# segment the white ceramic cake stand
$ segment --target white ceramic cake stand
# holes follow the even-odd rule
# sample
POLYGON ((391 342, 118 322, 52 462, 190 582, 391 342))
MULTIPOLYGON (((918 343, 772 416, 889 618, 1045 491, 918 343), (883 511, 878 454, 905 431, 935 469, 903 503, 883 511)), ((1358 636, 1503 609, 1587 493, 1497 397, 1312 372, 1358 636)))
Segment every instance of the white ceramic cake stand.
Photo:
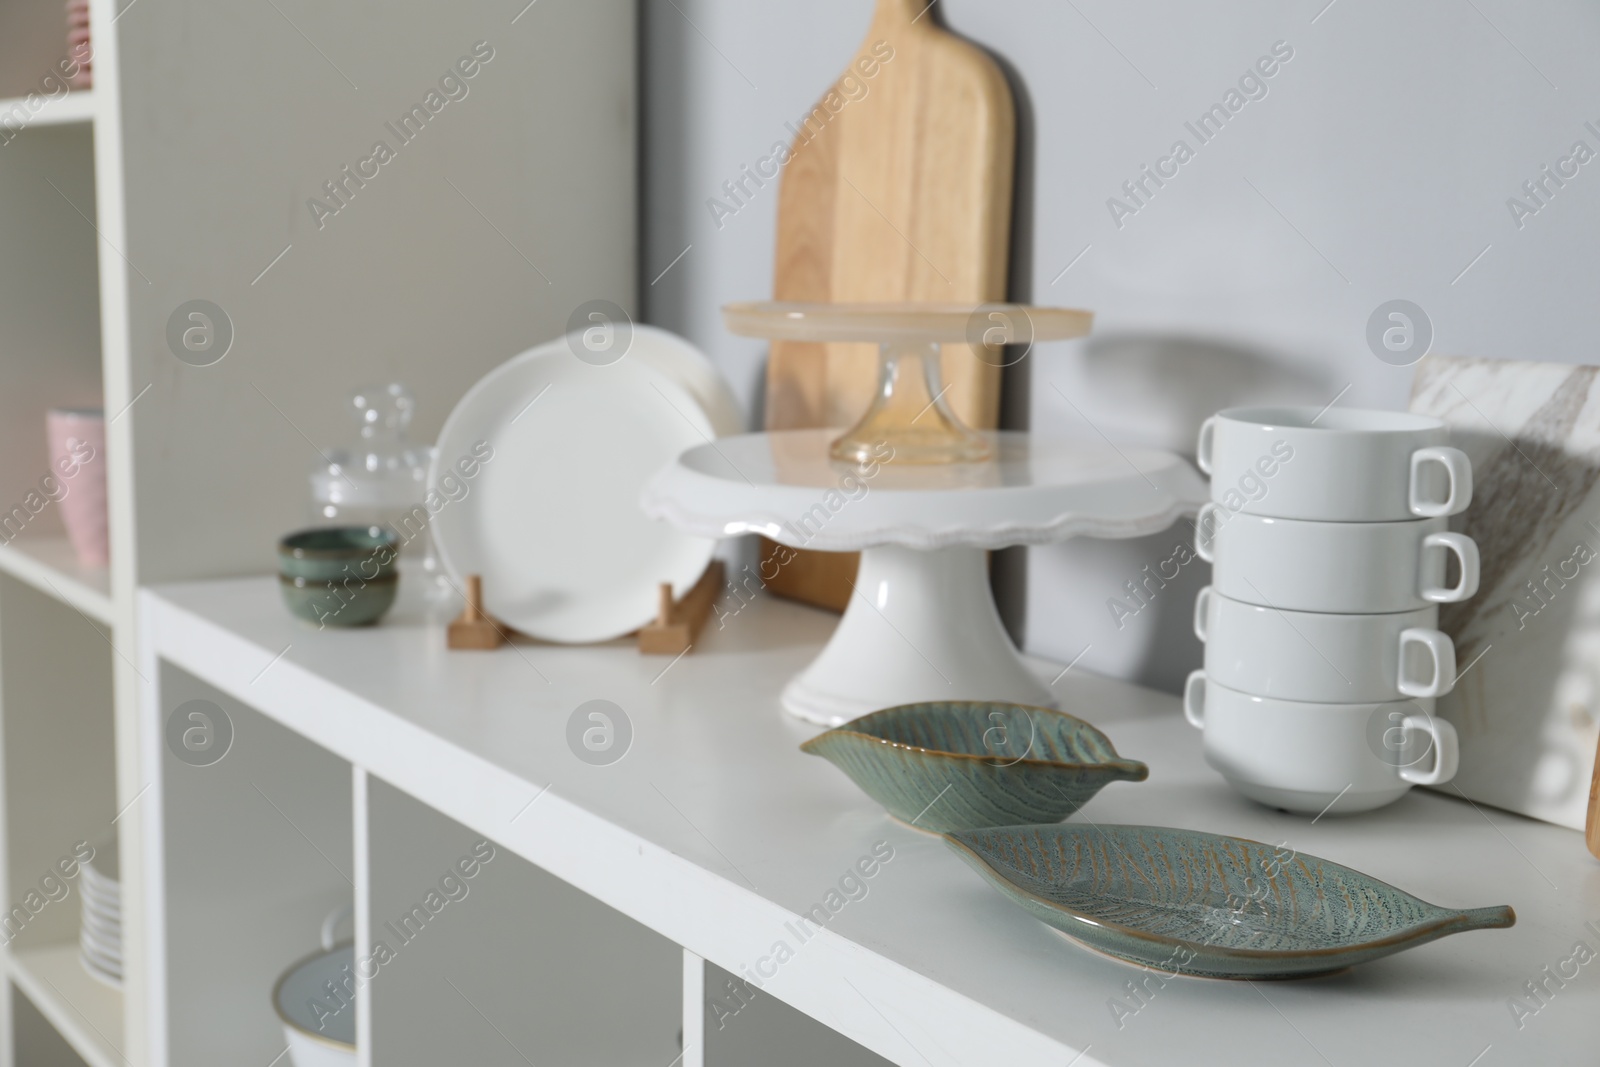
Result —
POLYGON ((689 450, 649 482, 641 501, 647 513, 699 536, 718 538, 757 532, 789 548, 862 552, 855 593, 833 637, 814 661, 788 684, 782 698, 785 709, 808 722, 835 726, 881 707, 926 700, 996 700, 1055 707, 1051 693, 1023 663, 1001 624, 989 586, 985 550, 1020 544, 1046 544, 1079 535, 1122 539, 1161 531, 1205 501, 1207 487, 1187 462, 1168 452, 1005 433, 985 434, 996 458, 982 463, 927 465, 882 463, 859 468, 829 460, 830 443, 838 430, 804 430, 726 438, 689 450))

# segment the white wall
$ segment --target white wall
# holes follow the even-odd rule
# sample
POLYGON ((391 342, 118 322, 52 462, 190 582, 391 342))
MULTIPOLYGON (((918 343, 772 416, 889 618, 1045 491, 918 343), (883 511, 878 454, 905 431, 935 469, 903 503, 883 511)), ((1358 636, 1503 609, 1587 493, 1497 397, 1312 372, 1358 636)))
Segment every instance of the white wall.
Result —
MULTIPOLYGON (((1093 434, 1063 395, 1114 438, 1188 450, 1200 418, 1242 399, 1280 398, 1346 405, 1404 407, 1412 371, 1383 363, 1367 348, 1366 321, 1379 304, 1399 297, 1419 303, 1433 322, 1435 352, 1592 363, 1600 205, 1600 161, 1584 167, 1519 229, 1506 200, 1581 140, 1600 153, 1600 76, 1591 60, 1600 38, 1600 8, 1573 0, 1521 6, 1508 0, 1335 1, 1195 0, 941 0, 944 23, 994 51, 1012 67, 1022 110, 1024 150, 1014 297, 1093 308, 1099 315, 1093 339, 1040 347, 1013 389, 1012 422, 1045 434, 1093 434), (1198 145, 1186 128, 1280 40, 1294 56, 1137 214, 1114 223, 1106 201, 1181 138, 1198 145)), ((723 301, 770 296, 775 189, 716 227, 705 204, 723 182, 785 135, 783 122, 806 111, 853 54, 870 19, 871 0, 643 0, 646 102, 644 282, 646 315, 710 350, 748 400, 757 396, 762 346, 724 334, 716 313, 723 301), (654 277, 689 245, 692 250, 652 287, 654 277)), ((1092 645, 1082 665, 1173 688, 1200 656, 1186 620, 1204 565, 1196 562, 1119 632, 1105 602, 1146 563, 1166 558, 1185 531, 1136 542, 1078 544, 1030 552, 1026 634, 1030 649, 1068 659, 1092 645)))

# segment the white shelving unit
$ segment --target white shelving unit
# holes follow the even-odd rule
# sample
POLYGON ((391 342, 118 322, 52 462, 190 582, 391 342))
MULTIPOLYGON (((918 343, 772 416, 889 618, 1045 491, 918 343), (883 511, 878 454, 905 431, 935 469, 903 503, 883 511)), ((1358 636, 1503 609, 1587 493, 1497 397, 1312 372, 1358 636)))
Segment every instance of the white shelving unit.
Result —
POLYGON ((109 570, 104 568, 87 568, 80 565, 66 536, 20 537, 0 548, 0 570, 65 603, 106 626, 113 625, 113 603, 111 595, 109 570))
POLYGON ((1518 1028, 1506 1004, 1594 935, 1600 889, 1577 835, 1435 795, 1411 795, 1387 818, 1306 822, 1249 806, 1206 770, 1170 698, 1070 672, 1055 691, 1153 769, 1149 784, 1111 788, 1088 809, 1092 819, 1194 826, 1282 842, 1362 868, 1441 904, 1514 904, 1516 929, 1450 939, 1340 977, 1279 987, 1172 982, 1120 1026, 1110 1010, 1132 972, 1065 944, 997 897, 934 840, 893 825, 832 767, 795 751, 808 729, 778 714, 778 687, 818 651, 834 620, 789 604, 747 605, 681 661, 644 659, 626 645, 455 654, 405 613, 369 632, 315 633, 285 614, 269 571, 275 539, 306 519, 306 469, 348 433, 347 394, 372 380, 405 380, 420 398, 416 439, 429 440, 462 392, 503 359, 560 333, 590 299, 636 304, 635 4, 400 0, 382 8, 291 0, 252 5, 91 0, 96 88, 29 104, 65 47, 60 0, 0 0, 0 517, 48 472, 43 417, 52 405, 105 408, 112 566, 81 569, 51 505, 0 537, 0 887, 12 910, 77 842, 120 843, 126 982, 118 992, 77 967, 78 887, 1 940, 0 1067, 191 1067, 278 1062, 284 1045, 268 998, 277 975, 312 947, 324 914, 353 902, 360 952, 392 938, 400 949, 356 999, 363 1067, 503 1062, 703 1067, 900 1064, 1142 1064, 1575 1062, 1591 1051, 1598 985, 1581 974, 1518 1028), (467 85, 320 221, 308 207, 468 54, 479 58, 467 85), (223 707, 235 731, 231 750, 215 767, 182 764, 163 743, 168 716, 190 698, 223 707), (609 767, 578 762, 565 741, 568 717, 588 699, 613 700, 633 721, 632 750, 609 767), (776 944, 880 841, 895 852, 870 885, 769 975, 776 944), (195 299, 219 306, 234 340, 218 361, 201 367, 172 351, 168 322, 195 299), (462 894, 403 939, 391 930, 480 841, 496 850, 462 894))
POLYGON ((75 90, 56 96, 18 97, 0 100, 0 130, 21 130, 27 128, 92 122, 96 116, 98 98, 92 90, 75 90))
MULTIPOLYGON (((297 0, 261 5, 180 5, 90 0, 95 88, 58 94, 48 79, 67 46, 61 0, 0 1, 0 523, 49 472, 44 420, 51 406, 104 408, 112 566, 100 571, 78 566, 53 503, 0 531, 0 890, 10 909, 77 840, 121 843, 125 989, 98 986, 76 967, 77 893, 47 907, 4 951, 9 988, 0 1000, 0 1066, 66 1063, 129 1067, 161 1064, 150 1031, 168 991, 148 987, 146 920, 174 903, 148 898, 140 705, 156 692, 139 666, 138 588, 158 582, 259 572, 271 566, 275 539, 308 519, 306 474, 321 448, 345 443, 353 429, 344 405, 353 389, 377 381, 403 380, 418 394, 417 440, 429 441, 459 396, 494 365, 561 332, 579 304, 602 298, 632 309, 636 294, 635 10, 631 4, 546 4, 523 11, 486 0, 441 5, 405 0, 382 11, 297 0), (233 344, 215 363, 181 359, 168 342, 168 321, 195 299, 220 307, 233 344), (387 140, 396 157, 360 185, 343 174, 387 140), (432 93, 426 124, 403 140, 389 129, 432 93), (339 208, 319 221, 309 206, 314 197, 339 208), (325 185, 347 181, 338 200, 325 185)), ((262 913, 303 917, 320 902, 272 895, 266 878, 254 885, 262 913)), ((339 776, 348 808, 349 766, 339 776)), ((315 795, 286 782, 284 795, 315 795)))
MULTIPOLYGON (((1576 833, 1418 791, 1380 817, 1305 819, 1251 805, 1207 769, 1172 697, 1034 662, 1067 707, 1094 720, 1124 753, 1149 762, 1149 782, 1109 786, 1082 814, 1095 822, 1176 825, 1237 834, 1342 861, 1446 906, 1514 905, 1516 928, 1455 937, 1330 978, 1285 984, 1171 980, 1120 1025, 1110 1006, 1140 972, 1069 945, 994 893, 935 838, 898 826, 829 764, 796 751, 811 729, 779 713, 779 688, 825 641, 834 617, 777 601, 751 603, 679 661, 640 656, 629 644, 581 648, 521 645, 489 653, 447 653, 440 635, 404 612, 369 632, 313 632, 287 615, 270 578, 165 586, 145 593, 143 673, 160 681, 160 707, 204 693, 236 722, 236 749, 211 769, 180 765, 145 726, 152 856, 165 855, 165 878, 187 878, 213 847, 192 821, 195 811, 246 809, 259 759, 307 784, 330 826, 355 812, 326 854, 367 873, 348 887, 257 800, 251 832, 268 866, 300 865, 323 897, 288 925, 254 934, 273 952, 235 953, 237 989, 207 1004, 208 1019, 243 1034, 267 1012, 258 995, 283 956, 314 947, 316 909, 354 895, 362 947, 372 942, 470 841, 490 840, 501 853, 463 902, 446 907, 414 969, 401 958, 365 988, 371 1047, 385 1065, 437 1062, 406 1050, 440 1023, 422 1009, 454 998, 441 976, 469 972, 486 999, 450 1023, 449 1035, 484 1056, 504 1036, 534 1063, 668 1063, 676 1053, 668 1008, 682 1002, 686 1064, 1124 1064, 1468 1063, 1490 1046, 1503 1062, 1573 1062, 1589 1048, 1600 986, 1573 981, 1520 1032, 1505 1003, 1544 966, 1566 958, 1600 908, 1600 882, 1576 833), (589 699, 612 700, 632 721, 632 748, 608 767, 580 762, 565 739, 570 714, 589 699), (860 897, 802 942, 797 921, 881 841, 894 851, 860 897), (578 1026, 555 1028, 546 997, 560 984, 629 1023, 637 1048, 598 1047, 614 1030, 573 1007, 578 1026), (756 970, 764 988, 733 1013, 727 980, 756 970), (683 976, 662 950, 685 950, 683 976), (355 774, 354 801, 336 782, 355 774), (540 938, 566 947, 531 951, 540 938), (779 941, 794 955, 776 963, 779 941)), ((149 985, 180 996, 172 968, 211 933, 171 907, 152 932, 149 985)), ((172 901, 174 890, 152 862, 149 894, 172 901)), ((194 1004, 168 998, 162 1017, 193 1019, 194 1004)), ((245 1057, 275 1053, 265 1032, 245 1057)), ((173 1049, 173 1067, 208 1062, 173 1049)))
POLYGON ((79 961, 76 945, 58 944, 13 953, 8 964, 12 981, 89 1067, 118 1067, 125 1063, 121 1050, 126 1046, 120 993, 88 975, 79 961))

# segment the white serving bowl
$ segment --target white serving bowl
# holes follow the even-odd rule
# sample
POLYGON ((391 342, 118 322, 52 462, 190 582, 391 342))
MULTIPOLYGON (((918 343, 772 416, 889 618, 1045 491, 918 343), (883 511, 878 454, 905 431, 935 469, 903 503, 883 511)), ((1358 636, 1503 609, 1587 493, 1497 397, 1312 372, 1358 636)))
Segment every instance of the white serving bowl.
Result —
POLYGON ((317 1014, 310 1005, 313 999, 328 1003, 327 982, 343 985, 354 964, 353 945, 347 944, 321 951, 293 965, 279 980, 273 991, 273 1003, 281 1021, 294 1067, 354 1067, 357 1060, 355 1046, 355 1010, 352 1004, 323 1020, 320 1029, 317 1014))

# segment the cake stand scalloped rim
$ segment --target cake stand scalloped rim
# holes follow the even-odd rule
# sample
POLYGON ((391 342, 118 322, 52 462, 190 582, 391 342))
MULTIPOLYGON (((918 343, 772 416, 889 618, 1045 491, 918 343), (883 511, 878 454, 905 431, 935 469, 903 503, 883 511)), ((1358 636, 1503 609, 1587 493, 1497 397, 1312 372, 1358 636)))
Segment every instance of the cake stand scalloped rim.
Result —
POLYGON ((898 545, 927 550, 959 546, 992 549, 1021 545, 1048 545, 1081 536, 1110 539, 1124 539, 1162 532, 1181 518, 1198 513, 1199 504, 1176 500, 1167 508, 1136 519, 1113 520, 1097 519, 1067 512, 1047 521, 1009 522, 934 531, 919 525, 885 525, 849 534, 820 532, 803 544, 792 544, 783 534, 788 520, 766 511, 749 512, 750 517, 732 521, 720 520, 688 509, 654 489, 646 489, 640 504, 649 517, 667 521, 690 534, 715 539, 756 533, 791 547, 823 551, 850 552, 882 545, 898 545))

